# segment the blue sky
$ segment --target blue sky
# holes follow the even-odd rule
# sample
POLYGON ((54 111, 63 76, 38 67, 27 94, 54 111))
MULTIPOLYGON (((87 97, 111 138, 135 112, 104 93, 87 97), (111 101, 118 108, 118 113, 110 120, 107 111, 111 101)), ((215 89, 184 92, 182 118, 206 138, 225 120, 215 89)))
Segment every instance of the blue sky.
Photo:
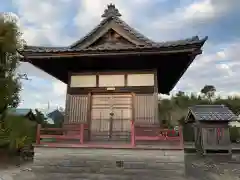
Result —
MULTIPOLYGON (((219 94, 224 96, 231 95, 239 95, 240 86, 239 82, 240 76, 238 72, 240 68, 240 22, 240 0, 131 0, 127 1, 123 0, 2 0, 0 8, 0 12, 12 12, 17 18, 24 38, 28 45, 37 45, 60 46, 68 45, 79 39, 100 22, 103 11, 109 3, 114 3, 122 15, 122 19, 126 21, 127 23, 155 41, 161 41, 174 40, 191 37, 197 35, 201 37, 210 36, 204 47, 204 53, 196 59, 181 79, 172 92, 173 93, 179 90, 198 93, 205 84, 211 84, 215 86, 219 94)), ((23 81, 23 90, 21 93, 21 107, 42 108, 46 108, 49 101, 52 108, 59 106, 65 107, 66 85, 38 69, 27 63, 22 63, 18 69, 19 72, 28 74, 30 81, 23 81)))

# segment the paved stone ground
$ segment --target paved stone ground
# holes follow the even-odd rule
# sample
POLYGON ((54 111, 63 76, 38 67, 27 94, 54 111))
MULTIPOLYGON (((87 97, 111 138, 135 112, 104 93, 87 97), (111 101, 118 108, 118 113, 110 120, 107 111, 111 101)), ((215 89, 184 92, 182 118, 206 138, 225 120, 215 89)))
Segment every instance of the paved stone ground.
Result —
MULTIPOLYGON (((194 155, 185 155, 185 177, 181 176, 175 177, 175 178, 170 176, 175 176, 172 171, 168 171, 167 178, 161 177, 153 177, 154 173, 151 175, 144 172, 135 172, 140 175, 137 176, 139 177, 133 176, 130 177, 123 174, 121 170, 115 170, 115 174, 106 176, 106 175, 94 172, 94 167, 92 172, 82 172, 74 173, 74 168, 69 173, 69 169, 64 172, 64 164, 66 168, 68 160, 66 158, 62 165, 55 173, 50 169, 42 171, 36 171, 36 167, 31 164, 25 164, 19 167, 13 166, 9 168, 2 168, 0 171, 0 176, 4 180, 40 180, 55 179, 57 178, 63 180, 85 180, 104 179, 104 180, 130 179, 134 180, 135 179, 153 179, 164 180, 168 179, 191 180, 240 180, 240 155, 236 155, 232 158, 228 158, 220 156, 212 157, 201 157, 194 155), (49 171, 52 171, 52 176, 49 176, 49 171), (82 174, 80 179, 79 174, 82 174), (116 175, 119 177, 116 179, 116 175), (45 176, 48 175, 48 177, 45 176)), ((168 163, 164 163, 166 168, 168 163)), ((148 167, 147 163, 150 162, 145 162, 148 167)), ((73 164, 70 166, 74 166, 73 164)))

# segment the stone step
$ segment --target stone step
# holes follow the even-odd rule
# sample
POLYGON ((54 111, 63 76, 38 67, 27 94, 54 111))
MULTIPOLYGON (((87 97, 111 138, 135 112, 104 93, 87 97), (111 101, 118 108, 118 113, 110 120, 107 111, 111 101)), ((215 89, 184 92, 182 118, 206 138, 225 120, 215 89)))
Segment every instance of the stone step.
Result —
POLYGON ((142 171, 140 172, 151 171, 161 171, 172 172, 170 171, 177 172, 178 174, 178 170, 181 170, 185 168, 184 165, 180 164, 170 164, 163 166, 158 166, 160 167, 155 166, 151 167, 146 164, 141 165, 141 168, 138 164, 136 167, 136 164, 129 164, 127 168, 125 164, 123 167, 114 167, 106 166, 106 164, 102 164, 102 166, 97 165, 79 166, 68 166, 54 165, 52 166, 48 165, 42 166, 35 164, 32 168, 39 172, 41 171, 52 172, 69 172, 73 173, 84 172, 92 171, 101 173, 102 172, 110 172, 110 171, 114 173, 115 171, 117 172, 122 171, 129 172, 142 171))
POLYGON ((73 167, 53 166, 33 166, 32 168, 35 173, 51 174, 52 173, 61 173, 63 174, 68 173, 77 174, 88 173, 99 174, 112 175, 117 174, 128 175, 132 176, 136 174, 144 176, 146 174, 150 174, 155 176, 168 177, 173 177, 184 176, 185 172, 185 168, 184 167, 174 168, 169 167, 164 169, 165 168, 160 169, 154 168, 153 169, 149 168, 120 168, 114 167, 116 168, 98 167, 94 166, 86 167, 73 167))
POLYGON ((140 161, 144 159, 144 161, 148 159, 150 160, 154 160, 158 161, 167 160, 170 162, 184 162, 184 151, 182 150, 148 150, 126 149, 92 149, 70 148, 55 148, 37 147, 39 148, 35 148, 35 155, 34 159, 38 160, 39 159, 44 160, 44 159, 48 160, 49 158, 54 159, 61 159, 65 158, 66 160, 65 156, 84 159, 97 160, 95 159, 104 160, 113 159, 113 158, 117 160, 128 160, 132 159, 136 161, 140 161))
MULTIPOLYGON (((64 173, 66 174, 58 173, 50 173, 46 175, 42 174, 37 175, 38 179, 41 180, 50 180, 54 179, 69 180, 145 180, 149 179, 154 180, 168 180, 170 179, 168 175, 167 177, 161 176, 155 176, 150 174, 140 175, 135 174, 134 176, 120 174, 116 175, 109 175, 94 173, 96 174, 90 173, 74 174, 64 173)), ((185 180, 185 178, 183 177, 178 176, 174 177, 172 175, 171 180, 185 180)))
POLYGON ((35 160, 35 165, 40 167, 43 166, 47 167, 45 166, 53 167, 57 166, 73 168, 92 167, 92 166, 102 168, 102 167, 107 168, 114 168, 121 167, 127 169, 141 169, 148 168, 153 169, 170 170, 174 169, 183 168, 185 165, 183 163, 179 162, 174 163, 170 162, 166 162, 152 161, 148 160, 144 161, 126 161, 106 160, 91 160, 73 159, 69 158, 68 160, 53 160, 49 161, 45 160, 35 160))
POLYGON ((134 150, 112 149, 97 149, 51 148, 37 148, 35 151, 34 163, 32 168, 35 173, 40 175, 44 174, 46 177, 39 178, 40 180, 49 179, 56 179, 61 176, 61 179, 110 179, 115 180, 122 179, 138 179, 136 180, 145 179, 171 179, 184 177, 185 172, 184 155, 184 151, 148 150, 134 150))

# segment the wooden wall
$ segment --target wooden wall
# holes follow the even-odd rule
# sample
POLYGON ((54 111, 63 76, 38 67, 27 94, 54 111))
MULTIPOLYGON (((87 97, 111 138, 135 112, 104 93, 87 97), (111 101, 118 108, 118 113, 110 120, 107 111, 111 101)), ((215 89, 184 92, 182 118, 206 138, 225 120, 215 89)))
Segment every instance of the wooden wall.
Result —
POLYGON ((91 107, 90 104, 93 98, 89 99, 88 93, 96 94, 101 93, 120 93, 129 94, 134 93, 133 109, 134 113, 133 114, 136 124, 159 124, 158 115, 158 97, 157 80, 156 71, 148 71, 144 72, 116 72, 111 75, 111 72, 95 73, 71 73, 69 79, 68 92, 66 100, 66 114, 65 123, 88 123, 88 117, 90 117, 88 113, 91 107), (110 87, 116 88, 112 91, 106 90, 110 87))
POLYGON ((135 111, 135 123, 138 124, 158 124, 158 110, 157 112, 158 107, 157 94, 136 94, 135 97, 134 107, 135 111))
MULTIPOLYGON (((133 102, 134 108, 133 106, 134 111, 135 121, 138 124, 157 124, 158 122, 158 109, 157 94, 136 94, 134 98, 134 104, 133 102)), ((66 100, 66 106, 65 123, 87 123, 88 112, 89 102, 88 95, 69 95, 68 93, 66 100)))
POLYGON ((88 95, 71 95, 67 94, 66 101, 65 119, 65 123, 87 123, 88 115, 88 103, 89 103, 88 99, 88 95))

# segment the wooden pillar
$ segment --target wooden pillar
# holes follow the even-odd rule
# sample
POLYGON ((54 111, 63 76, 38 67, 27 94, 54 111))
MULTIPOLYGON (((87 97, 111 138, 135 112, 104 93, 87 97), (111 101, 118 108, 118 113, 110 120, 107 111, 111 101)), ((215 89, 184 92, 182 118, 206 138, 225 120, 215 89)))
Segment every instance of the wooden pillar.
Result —
POLYGON ((136 142, 135 137, 135 93, 132 93, 132 113, 131 128, 131 144, 134 148, 136 145, 136 144, 135 140, 136 142))
POLYGON ((183 134, 183 130, 182 126, 179 126, 179 132, 180 144, 180 148, 184 149, 184 143, 183 134))
POLYGON ((91 109, 92 105, 91 107, 92 101, 92 94, 90 93, 88 93, 88 104, 87 113, 87 117, 88 131, 88 141, 92 140, 91 139, 91 126, 92 120, 91 113, 91 109))
POLYGON ((39 145, 40 143, 40 137, 41 133, 40 135, 41 131, 41 124, 37 124, 36 137, 36 144, 39 145))
POLYGON ((80 125, 80 143, 83 144, 84 142, 84 125, 82 122, 80 125))
POLYGON ((131 143, 132 147, 135 147, 136 146, 135 137, 135 125, 133 120, 131 120, 131 143))

